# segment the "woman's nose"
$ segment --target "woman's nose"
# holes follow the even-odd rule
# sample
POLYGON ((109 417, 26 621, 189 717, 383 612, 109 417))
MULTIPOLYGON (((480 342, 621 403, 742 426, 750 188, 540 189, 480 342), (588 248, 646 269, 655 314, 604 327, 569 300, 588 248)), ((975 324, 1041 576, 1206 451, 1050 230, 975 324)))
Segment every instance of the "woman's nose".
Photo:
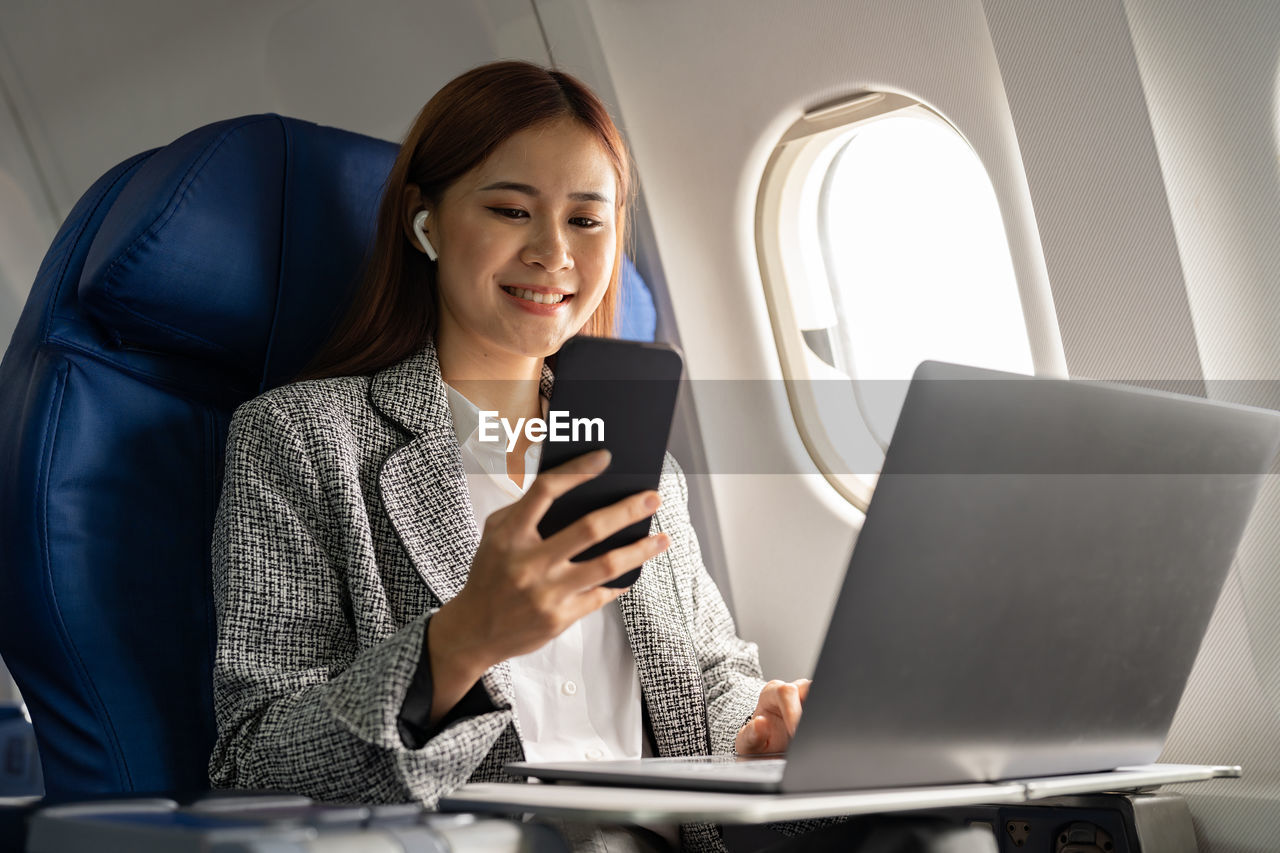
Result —
POLYGON ((567 236, 561 228, 555 225, 548 225, 531 231, 530 238, 522 252, 522 261, 527 264, 536 264, 551 272, 556 272, 573 268, 573 259, 567 236))

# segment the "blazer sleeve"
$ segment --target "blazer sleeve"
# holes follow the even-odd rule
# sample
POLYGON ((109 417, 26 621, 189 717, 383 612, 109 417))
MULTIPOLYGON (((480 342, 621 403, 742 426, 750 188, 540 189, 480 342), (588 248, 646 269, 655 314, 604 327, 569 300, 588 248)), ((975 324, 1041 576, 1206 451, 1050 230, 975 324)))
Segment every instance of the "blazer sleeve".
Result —
POLYGON ((329 452, 335 431, 322 426, 305 430, 267 397, 260 397, 237 409, 229 429, 224 486, 215 521, 213 544, 213 585, 218 631, 212 686, 218 735, 210 761, 210 781, 216 787, 290 790, 320 799, 374 802, 434 801, 466 781, 511 721, 511 709, 501 708, 445 726, 418 749, 407 748, 401 740, 397 718, 419 661, 430 610, 381 638, 358 635, 347 584, 378 576, 354 460, 347 470, 339 460, 357 455, 329 452))
POLYGON ((705 568, 697 538, 689 517, 687 481, 679 465, 671 455, 667 453, 663 475, 664 509, 672 508, 664 517, 663 530, 672 538, 668 553, 679 579, 681 597, 687 602, 685 615, 703 676, 711 750, 713 754, 733 752, 735 735, 753 712, 764 684, 756 644, 739 638, 731 615, 715 583, 705 568))

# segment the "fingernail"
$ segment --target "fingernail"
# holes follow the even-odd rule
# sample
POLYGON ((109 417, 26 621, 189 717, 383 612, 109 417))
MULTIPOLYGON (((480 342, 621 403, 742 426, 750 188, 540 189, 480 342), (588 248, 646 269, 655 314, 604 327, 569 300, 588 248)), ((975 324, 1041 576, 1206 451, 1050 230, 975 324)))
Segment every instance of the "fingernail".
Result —
POLYGON ((660 507, 662 502, 660 496, 654 493, 645 498, 645 504, 646 508, 651 511, 655 511, 660 507))
POLYGON ((608 466, 611 461, 611 452, 607 449, 602 449, 597 451, 596 458, 593 462, 593 467, 598 470, 602 470, 608 466))
POLYGON ((653 545, 655 553, 659 553, 669 547, 670 543, 669 537, 665 534, 658 534, 653 537, 653 545))

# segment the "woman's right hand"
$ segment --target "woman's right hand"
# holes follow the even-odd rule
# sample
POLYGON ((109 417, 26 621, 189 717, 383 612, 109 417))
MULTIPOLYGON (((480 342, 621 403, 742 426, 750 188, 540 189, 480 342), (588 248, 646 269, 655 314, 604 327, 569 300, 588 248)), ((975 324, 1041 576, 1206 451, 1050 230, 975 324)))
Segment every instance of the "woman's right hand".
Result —
POLYGON ((621 595, 627 590, 601 586, 665 550, 671 542, 665 534, 652 535, 583 562, 572 562, 570 558, 656 511, 662 501, 656 491, 642 492, 590 513, 545 540, 536 527, 555 499, 606 470, 610 458, 607 449, 582 455, 538 476, 521 499, 487 517, 467 582, 457 596, 441 608, 429 622, 429 641, 433 678, 432 718, 438 719, 452 707, 487 669, 503 660, 539 649, 575 622, 621 595))

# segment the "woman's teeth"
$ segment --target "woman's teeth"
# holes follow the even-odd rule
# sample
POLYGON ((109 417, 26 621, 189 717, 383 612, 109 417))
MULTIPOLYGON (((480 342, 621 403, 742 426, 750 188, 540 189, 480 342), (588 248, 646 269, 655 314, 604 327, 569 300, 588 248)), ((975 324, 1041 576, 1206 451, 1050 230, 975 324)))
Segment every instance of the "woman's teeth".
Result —
POLYGON ((565 294, 547 294, 524 289, 503 286, 503 290, 527 301, 543 304, 557 304, 565 299, 565 294))

